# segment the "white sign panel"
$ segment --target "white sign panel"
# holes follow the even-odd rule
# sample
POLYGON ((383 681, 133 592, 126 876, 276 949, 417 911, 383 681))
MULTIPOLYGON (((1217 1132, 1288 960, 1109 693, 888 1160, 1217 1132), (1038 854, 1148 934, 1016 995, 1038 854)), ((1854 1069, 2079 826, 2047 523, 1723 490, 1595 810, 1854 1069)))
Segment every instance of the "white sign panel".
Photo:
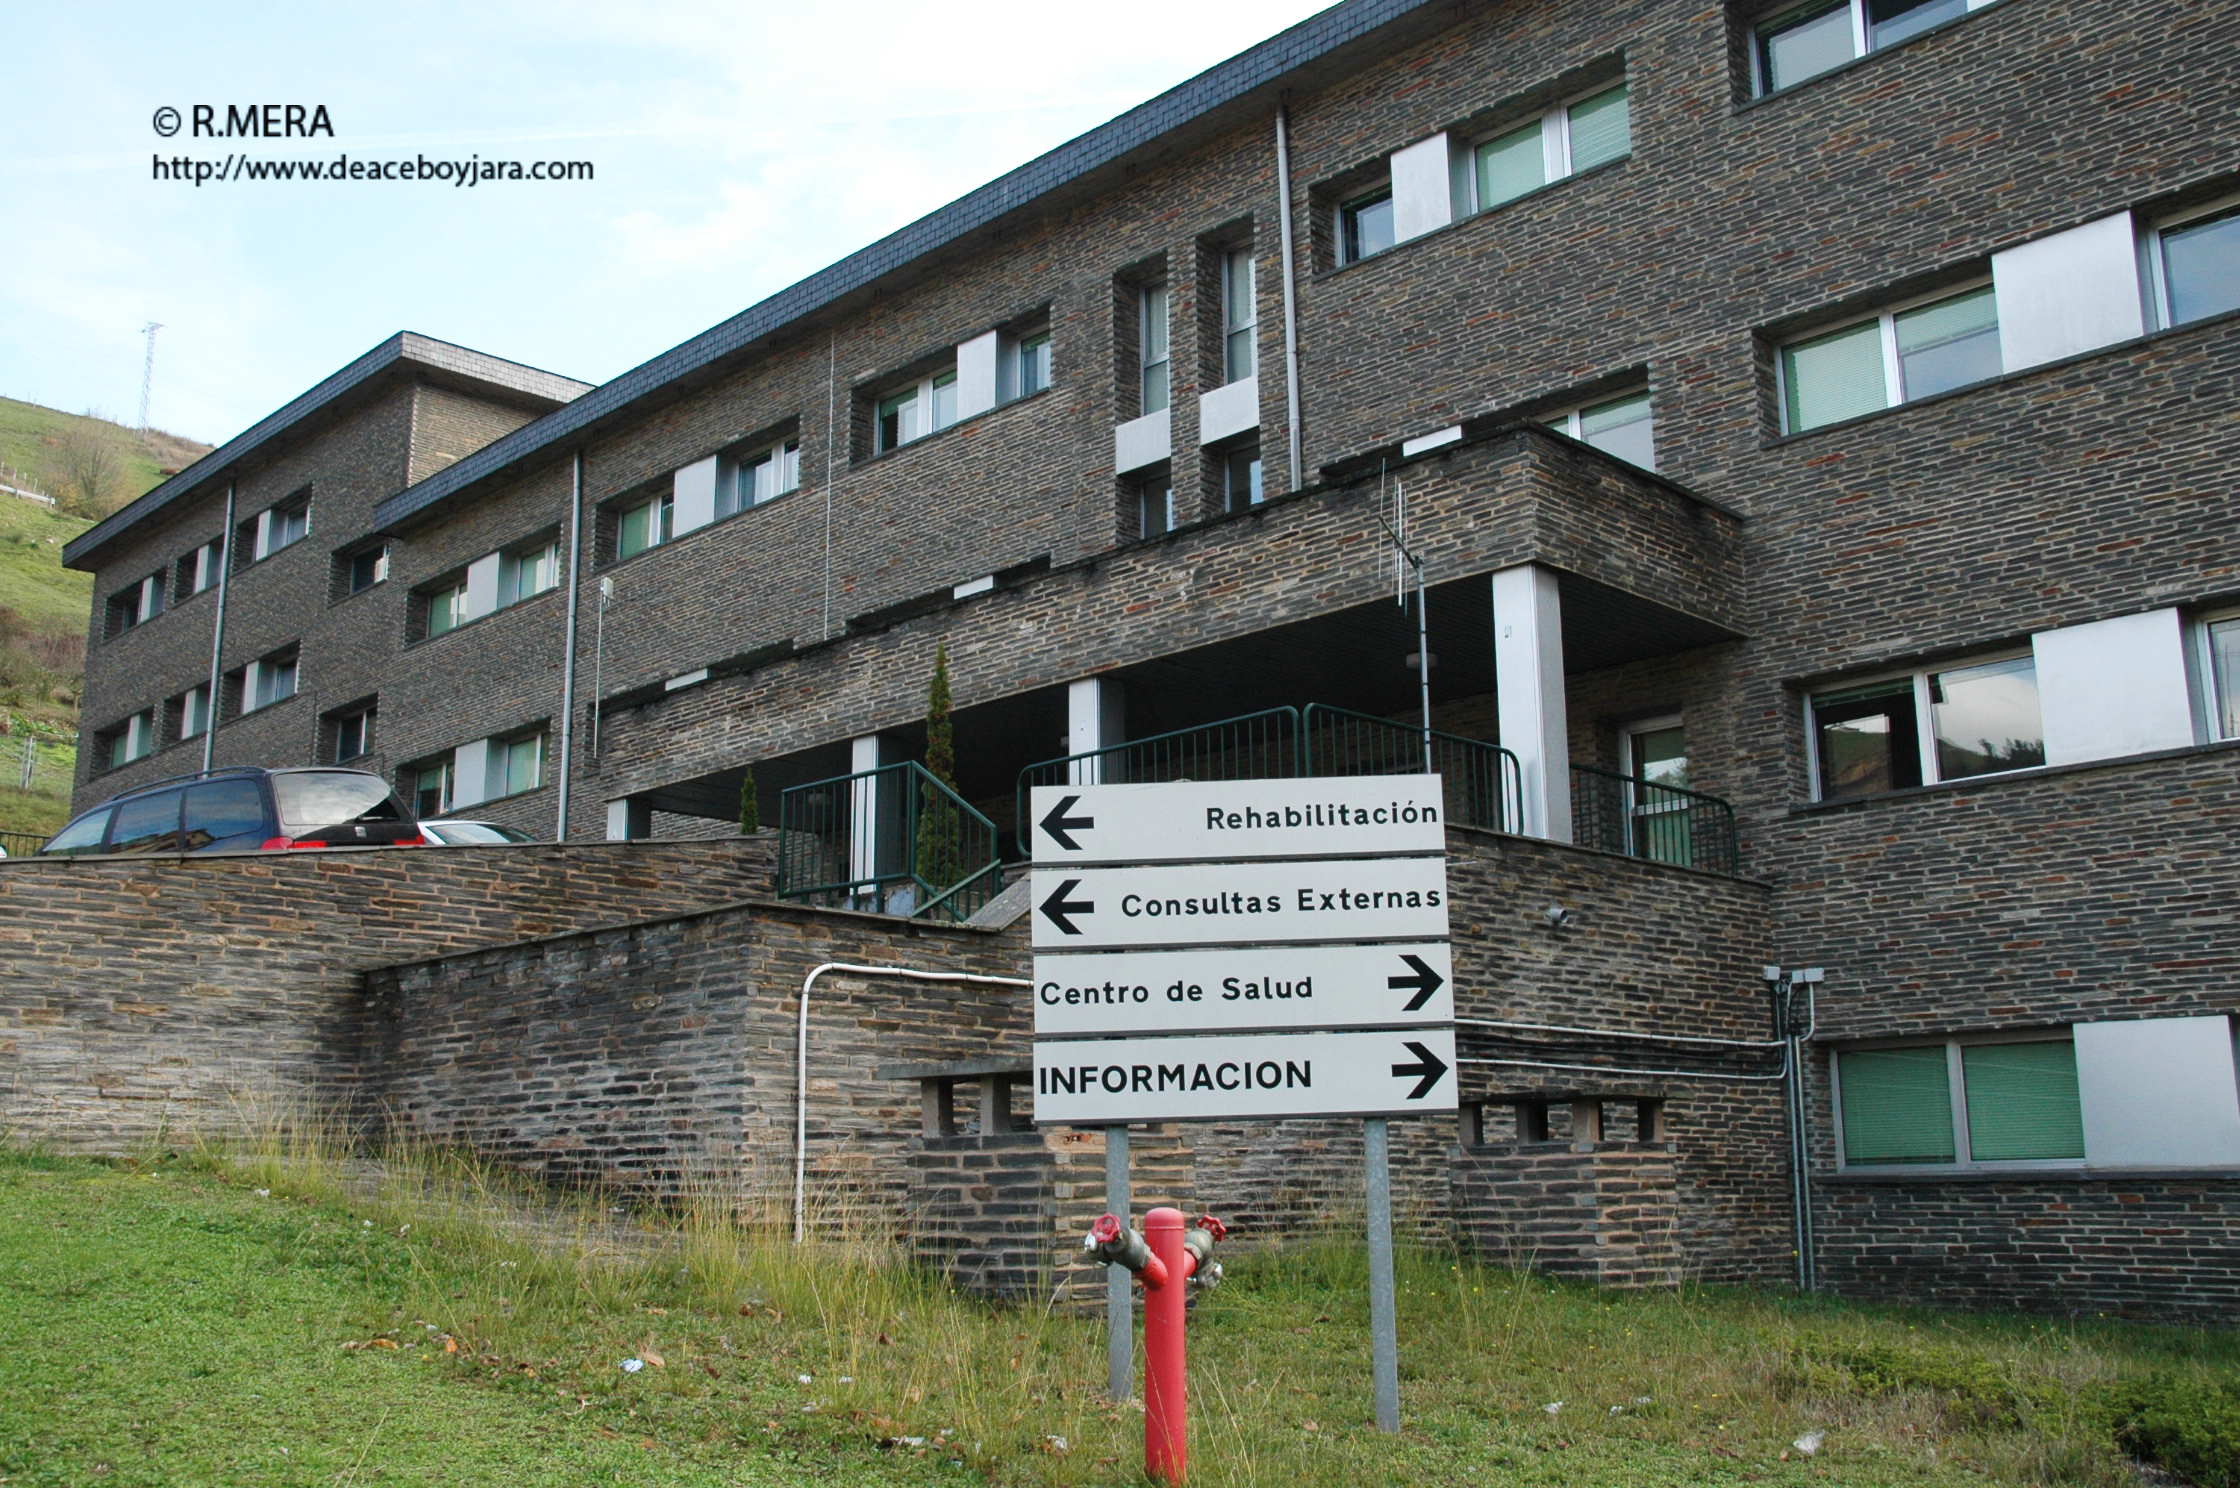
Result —
POLYGON ((1139 784, 1040 786, 1031 791, 1032 853, 1037 866, 1102 863, 1136 863, 1441 853, 1445 848, 1442 780, 1438 775, 1406 775, 1139 784))
POLYGON ((1176 951, 1126 951, 1035 958, 1035 1034, 1040 1039, 1137 1033, 1187 1033, 1450 1024, 1453 1018, 1451 948, 1442 942, 1313 947, 1217 948, 1176 951))
POLYGON ((1150 1121, 1256 1119, 1313 1116, 1419 1115, 1456 1109, 1455 1046, 1451 1028, 1378 1032, 1317 1032, 1044 1042, 1036 1045, 1034 1112, 1037 1123, 1088 1126, 1150 1121))
POLYGON ((1446 939, 1449 929, 1443 857, 1068 869, 1038 867, 1033 874, 1033 946, 1039 950, 1273 943, 1446 939))

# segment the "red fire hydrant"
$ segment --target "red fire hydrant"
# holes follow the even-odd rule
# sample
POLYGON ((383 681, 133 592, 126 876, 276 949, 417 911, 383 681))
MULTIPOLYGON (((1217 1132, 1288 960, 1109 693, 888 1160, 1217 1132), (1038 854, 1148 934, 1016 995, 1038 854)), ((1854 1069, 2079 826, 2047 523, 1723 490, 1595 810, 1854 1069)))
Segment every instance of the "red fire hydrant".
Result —
POLYGON ((1221 1267, 1210 1260, 1212 1247, 1228 1233, 1225 1225, 1208 1214, 1186 1233, 1184 1216, 1178 1208, 1162 1207, 1149 1211, 1142 1234, 1124 1227, 1117 1216, 1107 1213, 1094 1224, 1083 1247, 1107 1262, 1124 1266, 1138 1277, 1145 1289, 1144 1337, 1146 1422, 1145 1468, 1151 1478, 1177 1485, 1184 1481, 1187 1461, 1185 1355, 1186 1282, 1209 1288, 1220 1281, 1221 1267))

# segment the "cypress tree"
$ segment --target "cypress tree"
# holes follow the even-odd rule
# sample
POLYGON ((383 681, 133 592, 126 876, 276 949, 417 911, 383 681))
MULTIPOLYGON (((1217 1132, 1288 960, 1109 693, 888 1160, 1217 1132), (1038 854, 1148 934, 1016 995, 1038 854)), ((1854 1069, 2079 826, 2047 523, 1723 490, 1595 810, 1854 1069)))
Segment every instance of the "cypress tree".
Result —
POLYGON ((753 835, 760 830, 758 790, 755 777, 751 768, 744 774, 739 799, 739 827, 741 835, 753 835))

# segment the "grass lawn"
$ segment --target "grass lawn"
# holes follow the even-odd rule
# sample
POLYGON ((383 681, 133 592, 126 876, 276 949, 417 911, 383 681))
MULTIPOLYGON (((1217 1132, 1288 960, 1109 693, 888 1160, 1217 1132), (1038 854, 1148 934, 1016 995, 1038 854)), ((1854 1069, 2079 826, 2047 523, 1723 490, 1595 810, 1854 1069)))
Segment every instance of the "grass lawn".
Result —
MULTIPOLYGON (((1140 1482, 1140 1411, 1102 1401, 1102 1330, 1096 1322, 973 1304, 871 1244, 794 1250, 765 1228, 691 1215, 639 1249, 606 1244, 595 1204, 541 1209, 534 1227, 484 1172, 427 1160, 376 1192, 344 1189, 331 1167, 191 1155, 115 1165, 0 1154, 0 1479, 15 1484, 634 1484, 929 1483, 1108 1484, 1140 1482)), ((2153 1375, 2229 1375, 2240 1349, 2225 1333, 1905 1313, 1722 1290, 1645 1297, 1595 1293, 1424 1253, 1403 1255, 1400 1313, 1405 1432, 1385 1438, 1368 1423, 1364 1279, 1357 1249, 1331 1241, 1232 1254, 1229 1281, 1192 1311, 1192 1483, 1293 1485, 1474 1482, 1602 1488, 1726 1484, 1924 1485, 2136 1482, 2088 1404, 2108 1381, 2153 1375), (1809 1430, 1825 1434, 1814 1456, 1791 1444, 1809 1430)))
POLYGON ((84 519, 59 513, 43 505, 0 493, 0 603, 22 615, 34 630, 59 627, 83 632, 88 623, 94 575, 61 567, 62 546, 92 525, 84 519))

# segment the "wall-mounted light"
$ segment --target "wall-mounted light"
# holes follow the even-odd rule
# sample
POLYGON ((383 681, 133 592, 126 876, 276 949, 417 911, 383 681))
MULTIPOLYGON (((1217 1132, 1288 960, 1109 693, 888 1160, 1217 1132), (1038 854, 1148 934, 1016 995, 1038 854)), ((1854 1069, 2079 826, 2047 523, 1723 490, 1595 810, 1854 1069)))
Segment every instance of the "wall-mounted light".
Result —
POLYGON ((1573 924, 1573 914, 1570 909, 1559 905, 1551 904, 1543 912, 1543 918, 1551 931, 1560 932, 1573 924))

